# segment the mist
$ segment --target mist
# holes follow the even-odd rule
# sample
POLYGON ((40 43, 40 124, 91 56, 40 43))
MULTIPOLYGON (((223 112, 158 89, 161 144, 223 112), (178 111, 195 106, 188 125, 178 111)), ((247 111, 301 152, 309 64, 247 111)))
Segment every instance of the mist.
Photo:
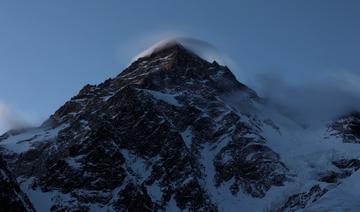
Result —
POLYGON ((232 61, 216 47, 209 42, 203 40, 190 37, 182 36, 174 36, 172 37, 165 37, 158 40, 161 40, 151 46, 143 49, 146 49, 132 58, 132 62, 142 57, 147 56, 154 52, 158 51, 167 46, 173 44, 171 43, 178 42, 186 48, 202 58, 209 62, 217 61, 216 62, 222 65, 229 65, 232 61))
POLYGON ((360 82, 360 76, 354 72, 346 71, 331 71, 329 72, 323 72, 308 74, 303 73, 291 78, 283 72, 260 73, 254 76, 256 89, 260 96, 264 98, 269 105, 296 121, 305 126, 315 126, 329 122, 334 119, 354 111, 360 111, 360 86, 358 82, 360 82))
POLYGON ((9 108, 10 107, 3 103, 0 103, 0 135, 11 129, 16 129, 30 126, 29 122, 9 108))

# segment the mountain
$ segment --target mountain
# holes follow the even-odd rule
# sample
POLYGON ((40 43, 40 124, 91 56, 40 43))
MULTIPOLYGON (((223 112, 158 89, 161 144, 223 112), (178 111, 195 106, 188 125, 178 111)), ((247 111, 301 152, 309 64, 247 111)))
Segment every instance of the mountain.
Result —
MULTIPOLYGON (((267 107, 266 102, 252 90, 238 81, 227 67, 203 59, 176 41, 171 41, 148 52, 115 77, 97 85, 87 85, 75 96, 67 102, 39 127, 9 131, 0 137, 1 153, 21 188, 27 194, 36 211, 234 211, 291 211, 296 210, 327 209, 329 199, 333 198, 349 180, 355 181, 360 164, 360 148, 356 143, 358 128, 343 124, 343 128, 335 127, 339 123, 344 123, 341 118, 316 129, 303 128, 277 111, 267 107)), ((344 207, 360 207, 352 204, 344 207)), ((349 194, 349 199, 357 197, 349 194)))

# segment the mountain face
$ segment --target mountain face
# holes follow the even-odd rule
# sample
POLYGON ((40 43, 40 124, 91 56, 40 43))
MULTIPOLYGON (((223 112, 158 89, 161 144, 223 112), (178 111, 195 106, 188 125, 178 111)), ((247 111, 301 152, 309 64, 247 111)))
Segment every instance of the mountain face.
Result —
POLYGON ((20 189, 20 188, 15 179, 7 168, 7 166, 5 162, 0 157, 0 211, 26 212, 34 212, 34 209, 32 205, 29 201, 26 195, 20 189))
POLYGON ((345 142, 338 142, 339 137, 356 142, 358 128, 343 122, 339 119, 319 130, 302 129, 288 119, 268 109, 254 91, 237 81, 229 69, 214 62, 210 64, 175 41, 144 57, 140 58, 117 76, 98 85, 87 85, 75 96, 67 102, 39 127, 10 131, 0 137, 3 155, 21 187, 28 196, 37 211, 237 211, 284 211, 305 210, 312 207, 320 210, 337 193, 346 180, 356 177, 360 164, 357 146, 347 147, 345 142), (346 155, 341 152, 333 152, 340 146, 347 151, 346 155))

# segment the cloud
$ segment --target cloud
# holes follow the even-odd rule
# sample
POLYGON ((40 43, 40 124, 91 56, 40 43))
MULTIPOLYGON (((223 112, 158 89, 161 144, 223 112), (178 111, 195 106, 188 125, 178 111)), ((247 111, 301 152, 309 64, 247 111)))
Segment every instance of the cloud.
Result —
POLYGON ((25 127, 29 126, 29 123, 23 118, 18 114, 14 112, 5 104, 0 102, 0 134, 4 133, 9 130, 12 129, 25 127))
POLYGON ((117 57, 122 60, 122 62, 128 65, 135 60, 153 49, 157 46, 161 45, 170 41, 175 40, 179 42, 184 46, 192 51, 197 54, 204 59, 212 62, 215 60, 220 64, 235 68, 236 63, 227 55, 223 52, 219 50, 216 46, 207 41, 193 37, 195 33, 188 29, 183 29, 179 30, 162 30, 154 32, 150 32, 144 35, 141 35, 129 38, 129 40, 122 40, 120 45, 118 47, 117 53, 117 57), (129 57, 132 55, 137 55, 134 57, 129 57))
POLYGON ((272 107, 276 108, 286 115, 303 124, 308 126, 320 124, 334 119, 349 112, 356 111, 360 111, 360 86, 358 82, 360 82, 360 76, 354 72, 346 71, 326 71, 328 72, 309 73, 307 74, 303 73, 291 78, 282 72, 261 73, 256 76, 256 86, 259 94, 265 98, 272 107))
POLYGON ((166 40, 183 35, 187 34, 187 33, 180 31, 169 31, 163 30, 161 31, 149 32, 149 33, 138 35, 132 36, 130 37, 126 40, 122 39, 119 43, 117 50, 116 56, 120 62, 124 65, 124 68, 131 64, 128 63, 132 63, 137 57, 132 57, 135 55, 141 54, 141 52, 147 49, 156 43, 162 41, 162 40, 166 40))
POLYGON ((122 47, 120 53, 122 57, 135 49, 140 49, 130 61, 133 62, 138 58, 143 57, 152 53, 152 52, 170 44, 175 41, 178 42, 188 49, 209 62, 215 61, 221 65, 226 65, 232 70, 237 71, 236 75, 242 79, 246 77, 241 70, 240 66, 234 60, 219 49, 214 45, 207 41, 188 36, 186 36, 190 33, 170 32, 160 32, 156 33, 148 34, 147 36, 136 40, 138 41, 126 42, 132 44, 131 48, 125 44, 122 47))
POLYGON ((185 37, 175 36, 173 37, 169 37, 161 40, 157 42, 153 45, 135 56, 132 60, 133 61, 141 57, 144 57, 150 55, 154 52, 158 51, 177 42, 184 46, 186 48, 190 50, 202 58, 210 62, 217 61, 219 64, 226 65, 226 56, 221 53, 217 48, 208 42, 198 39, 189 37, 185 37))

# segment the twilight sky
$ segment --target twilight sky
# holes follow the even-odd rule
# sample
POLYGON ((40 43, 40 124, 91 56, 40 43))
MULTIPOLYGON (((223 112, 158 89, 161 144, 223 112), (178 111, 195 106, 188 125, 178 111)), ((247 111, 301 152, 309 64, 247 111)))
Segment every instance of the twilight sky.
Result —
POLYGON ((231 1, 187 0, 180 1, 160 0, 155 1, 81 0, 32 0, 0 0, 0 131, 16 126, 24 121, 34 124, 40 123, 87 83, 94 84, 116 75, 129 64, 132 58, 147 47, 164 38, 176 36, 185 36, 203 40, 217 47, 226 58, 239 80, 249 85, 261 94, 271 96, 276 100, 304 95, 291 103, 295 105, 318 100, 317 96, 307 96, 315 89, 320 97, 325 95, 329 103, 349 90, 351 94, 344 101, 348 104, 358 97, 360 77, 360 1, 354 0, 341 1, 327 0, 284 1, 235 0, 231 1), (336 92, 332 97, 334 84, 336 92), (317 90, 319 83, 321 88, 317 90))

